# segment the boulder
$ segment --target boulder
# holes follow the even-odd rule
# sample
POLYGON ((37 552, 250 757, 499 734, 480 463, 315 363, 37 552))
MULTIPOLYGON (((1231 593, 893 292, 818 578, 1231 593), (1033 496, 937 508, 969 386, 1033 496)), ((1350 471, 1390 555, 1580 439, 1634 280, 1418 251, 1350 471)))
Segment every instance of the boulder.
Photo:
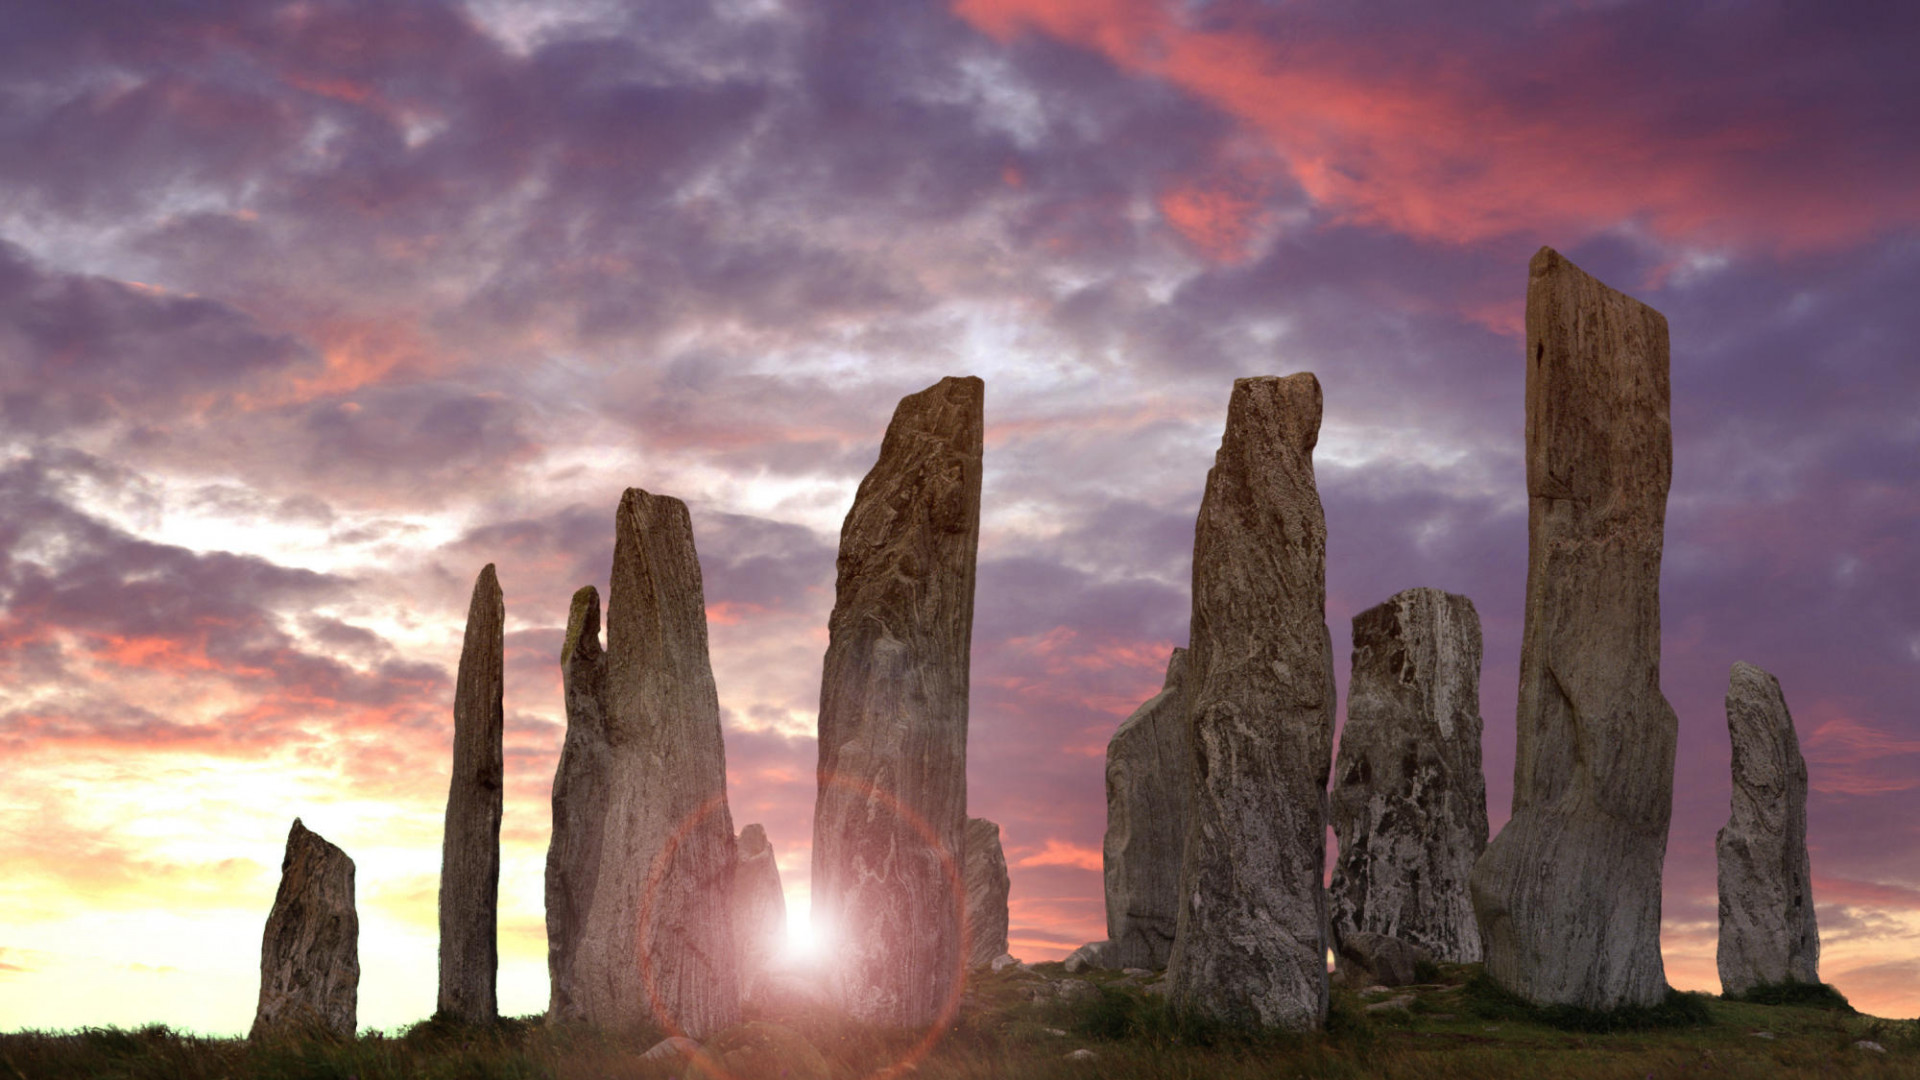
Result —
POLYGON ((1000 827, 994 822, 979 818, 968 818, 965 839, 964 881, 966 896, 967 964, 969 968, 988 967, 1007 952, 1008 940, 1010 879, 1000 839, 1000 827))
POLYGON ((743 997, 751 997, 785 943, 787 915, 782 885, 773 850, 762 825, 751 824, 744 827, 736 839, 737 859, 734 877, 734 926, 737 954, 737 964, 743 997))
POLYGON ((1468 598, 1428 588, 1408 589, 1352 618, 1353 651, 1347 711, 1334 771, 1330 816, 1339 847, 1330 887, 1331 926, 1336 939, 1359 933, 1386 935, 1419 945, 1449 963, 1479 962, 1482 953, 1468 885, 1473 865, 1489 841, 1478 690, 1482 640, 1477 615, 1468 598))
POLYGON ((782 1078, 786 1080, 830 1080, 832 1072, 823 1055, 804 1037, 792 1029, 765 1021, 754 1021, 732 1027, 715 1035, 692 1059, 687 1075, 690 1080, 744 1080, 748 1078, 782 1078))
POLYGON ((1729 822, 1717 835, 1719 906, 1718 970, 1725 995, 1740 995, 1760 985, 1792 981, 1817 985, 1820 942, 1816 921, 1806 837, 1807 768, 1799 748, 1796 731, 1777 678, 1756 666, 1734 663, 1725 705, 1732 747, 1732 802, 1729 822))
POLYGON ((1177 932, 1167 968, 1171 1008, 1234 1023, 1299 1030, 1323 1027, 1328 1007, 1325 840, 1335 689, 1330 636, 1324 619, 1326 528, 1311 465, 1323 407, 1317 379, 1306 375, 1236 379, 1220 449, 1208 477, 1196 525, 1189 675, 1193 791, 1181 879, 1177 932))
POLYGON ((296 817, 289 833, 282 864, 282 877, 263 935, 260 991, 250 1039, 291 1037, 319 1033, 350 1040, 357 1030, 358 924, 354 890, 355 863, 340 849, 309 830, 296 817))
POLYGON ((599 623, 597 595, 590 588, 576 593, 561 661, 569 730, 554 784, 554 831, 547 867, 551 992, 549 1023, 583 1022, 619 1032, 651 1025, 698 1039, 738 1021, 739 991, 733 923, 734 835, 726 798, 724 757, 715 684, 709 660, 702 581, 688 510, 679 500, 629 488, 618 510, 605 652, 594 639, 599 623))
POLYGON ((1191 745, 1188 731, 1187 650, 1175 648, 1169 658, 1163 688, 1123 721, 1108 744, 1106 759, 1107 826, 1102 848, 1107 927, 1116 964, 1161 969, 1167 962, 1176 932, 1179 885, 1191 792, 1191 745))
POLYGON ((1410 985, 1420 981, 1419 967, 1434 960, 1430 951, 1416 944, 1383 934, 1366 932, 1351 932, 1339 935, 1336 951, 1336 975, 1342 985, 1355 989, 1376 986, 1389 988, 1410 985))
POLYGON ((1660 949, 1661 874, 1671 814, 1677 720, 1660 687, 1660 575, 1665 507, 1672 465, 1667 323, 1658 312, 1590 277, 1554 251, 1544 248, 1532 259, 1527 299, 1526 456, 1529 505, 1529 559, 1516 715, 1517 745, 1511 818, 1472 871, 1471 888, 1489 977, 1528 1002, 1601 1010, 1660 1003, 1667 991, 1660 949))
POLYGON ((835 948, 828 975, 837 997, 856 1020, 891 1026, 926 1026, 956 1007, 965 972, 963 867, 969 662, 980 510, 984 384, 978 378, 949 378, 899 402, 874 466, 861 483, 841 532, 835 605, 831 616, 818 719, 819 784, 814 821, 811 882, 814 917, 835 948))
POLYGON ((1088 970, 1113 968, 1121 966, 1115 961, 1116 951, 1111 941, 1104 940, 1085 944, 1077 948, 1063 960, 1064 970, 1070 974, 1077 974, 1088 970))
POLYGON ((472 593, 455 688, 453 762, 445 819, 439 901, 439 983, 436 1015, 463 1023, 488 1024, 496 1020, 497 908, 503 799, 503 739, 504 601, 493 564, 488 564, 479 574, 472 593))

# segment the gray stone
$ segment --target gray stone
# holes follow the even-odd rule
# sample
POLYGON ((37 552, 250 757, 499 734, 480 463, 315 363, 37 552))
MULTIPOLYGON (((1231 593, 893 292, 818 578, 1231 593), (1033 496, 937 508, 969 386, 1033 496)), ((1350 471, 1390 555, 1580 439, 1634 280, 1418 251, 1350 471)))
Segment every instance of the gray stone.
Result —
POLYGON ((991 961, 989 965, 992 971, 999 972, 1011 967, 1020 967, 1024 966, 1021 961, 1009 954, 1002 954, 991 961))
POLYGON ((819 783, 812 846, 813 911, 824 935, 837 943, 828 977, 836 995, 854 1019, 893 1026, 925 1026, 956 1006, 964 977, 964 894, 960 880, 965 820, 969 659, 980 510, 984 384, 978 378, 949 378, 899 402, 872 470, 863 479, 841 532, 836 598, 824 664, 819 719, 819 783))
POLYGON ((735 853, 716 691, 708 656, 702 580, 687 509, 679 500, 629 488, 618 507, 606 650, 597 646, 598 596, 589 588, 575 594, 562 660, 569 729, 555 781, 554 833, 547 865, 548 921, 552 986, 548 1021, 629 1030, 651 1024, 698 1039, 738 1021, 739 989, 732 918, 735 853))
POLYGON ((460 1022, 486 1024, 497 1019, 496 995, 497 951, 497 909, 503 793, 503 737, 504 601, 493 563, 479 573, 472 593, 455 689, 453 763, 445 819, 439 901, 439 982, 437 1015, 460 1022))
POLYGON ((964 845, 964 881, 966 896, 967 964, 969 968, 989 967, 1008 950, 1010 878, 1000 839, 1000 826, 987 819, 967 818, 964 845))
POLYGON ((700 1044, 692 1039, 682 1036, 674 1036, 660 1041, 638 1056, 644 1061, 685 1063, 692 1061, 700 1051, 700 1044))
POLYGON ((1111 941, 1104 940, 1085 944, 1072 951, 1063 961, 1064 970, 1071 974, 1077 974, 1088 970, 1112 968, 1120 966, 1115 962, 1115 948, 1111 941))
POLYGON ((786 909, 782 884, 772 847, 761 824, 749 824, 743 828, 736 841, 738 855, 734 878, 734 907, 733 916, 739 977, 744 998, 752 998, 786 940, 786 909))
POLYGON ((1328 1007, 1325 839, 1335 688, 1330 635, 1324 619, 1326 530, 1311 466, 1323 406, 1317 379, 1305 374, 1236 380, 1220 449, 1209 473, 1195 531, 1189 685, 1194 788, 1181 877, 1178 929, 1167 969, 1171 1007, 1231 1022, 1299 1030, 1323 1027, 1328 1007))
POLYGON ((1119 965, 1163 969, 1172 949, 1178 918, 1179 883, 1191 793, 1191 743, 1188 730, 1187 649, 1174 649, 1169 659, 1163 688, 1122 723, 1108 744, 1106 762, 1107 826, 1103 846, 1107 930, 1119 965))
POLYGON ((1339 936, 1336 952, 1337 979, 1342 985, 1355 988, 1372 987, 1388 988, 1411 985, 1420 981, 1418 971, 1420 965, 1434 961, 1430 951, 1416 944, 1383 934, 1356 931, 1339 936))
POLYGON ((1478 690, 1481 649, 1479 619, 1469 599, 1426 587, 1406 590, 1354 617, 1352 663, 1346 721, 1341 733, 1331 798, 1331 818, 1339 849, 1329 891, 1334 938, 1360 932, 1386 935, 1422 946, 1437 958, 1456 963, 1480 962, 1482 953, 1468 885, 1472 867, 1489 841, 1478 690))
POLYGON ((296 818, 289 833, 282 864, 282 877, 263 935, 260 990, 250 1040, 323 1033, 350 1040, 357 1030, 358 924, 354 892, 355 863, 340 849, 309 830, 296 818))
POLYGON ((1063 1056, 1065 1060, 1077 1062, 1089 1062, 1097 1060, 1098 1055, 1090 1049, 1082 1048, 1070 1052, 1063 1056))
POLYGON ((1777 679, 1757 666, 1735 662, 1725 703, 1732 748, 1732 803, 1729 823, 1718 833, 1719 927, 1717 962, 1724 993, 1737 996, 1759 985, 1787 982, 1818 983, 1819 937, 1816 921, 1806 837, 1807 768, 1799 748, 1795 728, 1777 679))
POLYGON ((1667 990, 1659 944, 1662 866, 1671 814, 1677 720, 1660 687, 1660 569, 1665 508, 1672 466, 1667 323, 1658 312, 1596 281, 1549 248, 1531 261, 1527 302, 1526 453, 1529 506, 1529 561, 1521 656, 1512 816, 1475 867, 1470 883, 1490 977, 1527 1001, 1602 1009, 1659 1003, 1667 990))

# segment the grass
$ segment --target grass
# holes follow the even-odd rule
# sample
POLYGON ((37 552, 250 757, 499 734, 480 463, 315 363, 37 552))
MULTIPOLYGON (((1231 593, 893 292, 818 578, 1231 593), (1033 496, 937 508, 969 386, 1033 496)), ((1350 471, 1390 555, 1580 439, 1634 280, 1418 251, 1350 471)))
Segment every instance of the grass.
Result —
MULTIPOLYGON (((1504 993, 1473 966, 1441 965, 1421 986, 1362 994, 1335 989, 1327 1032, 1310 1034, 1250 1031, 1179 1016, 1142 981, 1106 971, 1070 978, 1054 963, 981 976, 969 988, 961 1012, 909 1073, 913 1080, 1207 1080, 1394 1078, 1398 1080, 1489 1080, 1542 1077, 1594 1080, 1629 1077, 1826 1078, 1920 1077, 1920 1023, 1857 1015, 1832 993, 1806 987, 1727 999, 1676 993, 1658 1007, 1605 1014, 1537 1008, 1504 993), (1096 1054, 1091 1062, 1065 1058, 1082 1047, 1096 1054), (1856 1048, 1860 1039, 1879 1043, 1885 1053, 1856 1048)), ((611 1036, 587 1030, 547 1028, 533 1016, 478 1029, 429 1020, 393 1034, 369 1033, 353 1040, 303 1039, 267 1045, 187 1035, 162 1027, 0 1035, 0 1080, 61 1080, 73 1076, 127 1080, 414 1080, 663 1080, 687 1075, 677 1064, 639 1061, 655 1032, 611 1036)), ((823 1010, 800 1011, 774 1017, 821 1052, 832 1078, 880 1075, 915 1055, 923 1034, 855 1025, 823 1010)))

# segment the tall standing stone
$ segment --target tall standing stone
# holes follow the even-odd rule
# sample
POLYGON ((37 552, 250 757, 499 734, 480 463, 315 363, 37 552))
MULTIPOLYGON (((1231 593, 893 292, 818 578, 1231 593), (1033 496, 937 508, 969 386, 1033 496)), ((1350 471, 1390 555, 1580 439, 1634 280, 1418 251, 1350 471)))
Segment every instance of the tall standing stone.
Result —
POLYGON ((455 689, 453 765, 445 819, 439 905, 440 933, 438 1015, 458 1021, 483 1025, 497 1019, 496 997, 497 949, 497 900, 500 865, 499 839, 503 804, 503 739, 504 601, 493 564, 480 572, 472 593, 455 689))
POLYGON ((832 991, 851 1015, 866 1022, 903 1026, 928 1025, 956 1000, 963 977, 964 895, 960 880, 965 822, 969 659, 980 509, 984 383, 972 378, 948 378, 899 402, 874 467, 861 482, 841 533, 836 596, 822 681, 812 877, 815 920, 831 943, 832 991))
POLYGON ((354 893, 355 863, 341 850, 309 830, 296 818, 289 833, 282 865, 282 878, 263 935, 260 990, 250 1039, 320 1032, 351 1039, 357 1030, 358 924, 354 893))
POLYGON ((964 868, 966 924, 966 963, 968 968, 986 967, 1008 951, 1010 878, 1001 842, 999 825, 987 819, 968 818, 966 822, 964 868))
POLYGON ((1532 258, 1527 300, 1526 456, 1529 503, 1529 558, 1520 676, 1512 816, 1472 872, 1472 893, 1490 977, 1528 1001, 1600 1009, 1658 1003, 1667 990, 1659 945, 1662 867, 1671 812, 1677 720, 1660 687, 1660 578, 1664 516, 1672 466, 1667 323, 1661 314, 1589 276, 1549 248, 1532 258))
POLYGON ((736 838, 737 859, 734 878, 734 923, 737 963, 743 998, 750 997, 786 940, 787 915, 783 889, 773 849, 762 825, 749 823, 736 838))
POLYGON ((597 598, 590 589, 576 593, 562 660, 569 726, 555 785, 555 830, 548 862, 551 1020, 628 1030, 651 1022, 698 1039, 737 1021, 739 996, 732 917, 735 856, 716 691, 709 660, 702 583, 687 507, 679 500, 629 488, 618 508, 606 651, 596 642, 597 598))
POLYGON ((1193 791, 1181 879, 1177 933, 1168 964, 1169 1001, 1175 1009, 1239 1023, 1304 1030, 1324 1025, 1328 1006, 1325 835, 1335 693, 1331 640, 1324 618, 1326 531, 1311 464, 1322 412, 1321 388, 1312 374, 1236 379, 1220 449, 1208 478, 1196 526, 1190 656, 1193 791))
POLYGON ((1739 995, 1761 985, 1787 982, 1818 983, 1819 937, 1814 909, 1806 834, 1807 768, 1799 748, 1794 725, 1777 679, 1757 666, 1735 662, 1725 703, 1732 748, 1732 800, 1730 820, 1717 836, 1720 917, 1717 963, 1724 994, 1739 995))
POLYGON ((1116 966, 1157 970, 1166 966, 1176 933, 1179 886, 1191 794, 1191 743, 1188 726, 1187 649, 1175 648, 1169 658, 1163 688, 1124 721, 1110 740, 1106 758, 1107 827, 1103 844, 1104 887, 1110 958, 1116 966))
POLYGON ((1330 814, 1339 849, 1330 889, 1332 928, 1337 941, 1359 932, 1384 935, 1425 948, 1434 959, 1458 963, 1480 962, 1482 950, 1469 889, 1470 873, 1488 840, 1478 687, 1482 650, 1478 616, 1468 598, 1429 588, 1408 589, 1354 617, 1347 713, 1335 765, 1330 814))

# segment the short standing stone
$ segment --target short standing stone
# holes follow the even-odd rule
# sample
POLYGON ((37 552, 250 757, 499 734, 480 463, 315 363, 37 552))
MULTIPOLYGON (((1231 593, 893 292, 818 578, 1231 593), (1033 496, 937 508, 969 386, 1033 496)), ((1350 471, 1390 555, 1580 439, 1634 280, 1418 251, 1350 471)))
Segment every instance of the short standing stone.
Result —
POLYGON ((749 824, 742 829, 736 841, 737 859, 734 877, 734 925, 742 997, 752 997, 768 969, 784 945, 786 937, 786 910, 783 889, 773 849, 761 824, 749 824))
POLYGON ((1739 995, 1759 985, 1789 982, 1818 983, 1819 936, 1815 917, 1806 834, 1807 769, 1779 682, 1770 674, 1750 664, 1734 663, 1725 704, 1732 748, 1732 803, 1730 820, 1717 836, 1720 918, 1717 963, 1724 994, 1739 995))
POLYGON ((318 1032, 349 1039, 356 1033, 359 968, 357 954, 358 924, 354 893, 354 862, 341 850, 309 830, 296 818, 289 833, 282 866, 282 877, 263 937, 260 992, 250 1039, 318 1032))
POLYGON ((1175 648, 1169 658, 1163 688, 1123 722, 1108 743, 1106 763, 1107 828, 1102 846, 1107 926, 1115 963, 1122 967, 1163 968, 1168 960, 1177 927, 1179 885, 1191 792, 1191 745, 1188 728, 1187 650, 1175 648))
POLYGON ((964 881, 966 894, 968 968, 990 967, 996 958, 1006 954, 1008 945, 1010 878, 1001 843, 999 825, 989 820, 969 817, 965 837, 964 881))
POLYGON ((950 378, 900 401, 874 466, 861 483, 841 533, 836 591, 818 715, 819 779, 812 847, 813 913, 825 936, 836 943, 827 975, 837 997, 855 1020, 892 1026, 925 1026, 956 1005, 964 976, 964 889, 960 882, 965 822, 969 662, 980 510, 984 385, 978 378, 950 378))
POLYGON ((1488 838, 1478 687, 1481 652, 1480 622, 1469 599, 1427 587, 1406 590, 1354 617, 1352 663, 1347 711, 1334 772, 1330 811, 1339 849, 1330 889, 1332 929, 1337 941, 1353 933, 1383 934, 1422 947, 1441 960, 1458 963, 1479 962, 1482 953, 1469 890, 1469 875, 1488 838))
POLYGON ((549 1022, 583 1022, 618 1031, 654 1025, 698 1039, 738 1021, 739 991, 732 915, 735 844, 725 793, 725 765, 715 686, 709 660, 701 574, 686 506, 679 500, 629 488, 617 514, 606 651, 588 639, 599 619, 591 590, 576 595, 562 661, 570 728, 555 783, 555 831, 548 862, 550 968, 554 973, 549 1022))
POLYGON ((483 1025, 496 1019, 497 901, 500 861, 499 842, 503 803, 503 735, 504 601, 493 564, 480 572, 472 593, 455 690, 453 764, 445 821, 439 903, 440 937, 438 1015, 458 1021, 483 1025))
POLYGON ((1360 989, 1371 986, 1398 987, 1418 983, 1422 965, 1433 962, 1432 954, 1422 947, 1388 935, 1353 930, 1341 936, 1336 951, 1337 973, 1340 982, 1349 988, 1360 989))
POLYGON ((1063 960, 1064 970, 1070 974, 1077 974, 1088 970, 1116 968, 1122 966, 1116 962, 1114 946, 1109 939, 1084 944, 1071 952, 1063 960))
POLYGON ((1311 464, 1322 411, 1321 389, 1313 375, 1236 379, 1222 443, 1208 478, 1196 525, 1188 685, 1194 786, 1181 880, 1178 930, 1168 965, 1170 1007, 1235 1023, 1300 1030, 1321 1027, 1327 1015, 1325 839, 1335 691, 1331 641, 1324 617, 1326 531, 1311 464))
POLYGON ((1527 302, 1526 413, 1529 560, 1521 656, 1512 816, 1473 869, 1471 888, 1490 978, 1527 1001, 1602 1010, 1660 1002, 1667 990, 1660 948, 1661 876, 1671 814, 1677 720, 1660 687, 1660 572, 1665 508, 1672 466, 1667 323, 1659 313, 1590 277, 1551 249, 1542 249, 1531 261, 1527 302))

